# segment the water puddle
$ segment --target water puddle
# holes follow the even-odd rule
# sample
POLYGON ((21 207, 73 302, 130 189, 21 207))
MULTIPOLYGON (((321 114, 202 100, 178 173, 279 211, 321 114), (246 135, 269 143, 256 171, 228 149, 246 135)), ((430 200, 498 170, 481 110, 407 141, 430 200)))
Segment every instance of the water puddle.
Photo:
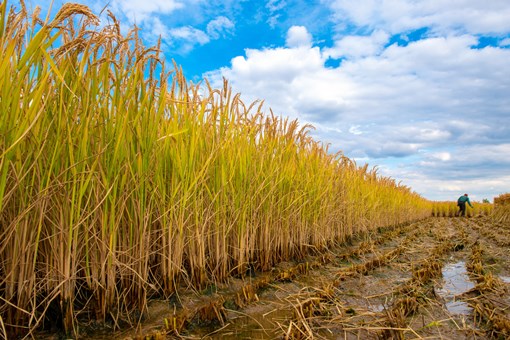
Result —
POLYGON ((443 286, 437 289, 437 293, 445 300, 446 307, 451 314, 461 314, 466 315, 470 313, 472 309, 466 302, 456 300, 455 297, 475 287, 474 285, 470 280, 466 270, 464 261, 458 261, 460 262, 446 264, 443 268, 442 272, 443 278, 443 286))
POLYGON ((385 310, 385 306, 381 304, 376 304, 378 305, 371 305, 369 306, 369 310, 370 310, 377 313, 383 312, 385 310))
POLYGON ((194 338, 221 339, 275 339, 282 332, 281 325, 287 324, 293 315, 292 310, 284 310, 274 309, 269 311, 262 305, 257 304, 247 308, 249 309, 249 315, 244 313, 233 311, 228 311, 228 323, 223 327, 216 326, 211 328, 203 327, 195 330, 191 330, 187 336, 194 338))

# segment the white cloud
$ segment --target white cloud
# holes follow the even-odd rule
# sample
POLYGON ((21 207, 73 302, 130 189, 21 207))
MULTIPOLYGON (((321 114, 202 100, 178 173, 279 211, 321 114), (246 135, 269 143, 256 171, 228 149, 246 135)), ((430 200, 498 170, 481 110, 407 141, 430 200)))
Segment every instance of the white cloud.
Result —
POLYGON ((157 17, 153 17, 148 25, 150 32, 151 35, 156 37, 160 37, 163 39, 167 39, 169 35, 169 28, 157 17))
MULTIPOLYGON (((387 121, 395 116, 400 122, 405 114, 409 119, 422 120, 444 119, 448 122, 457 118, 472 123, 478 123, 481 108, 494 101, 509 101, 497 93, 510 88, 510 82, 501 70, 508 67, 510 51, 502 49, 482 50, 472 50, 471 45, 477 39, 467 36, 447 38, 434 38, 412 43, 407 46, 391 46, 377 56, 346 61, 337 68, 331 69, 324 66, 327 56, 316 47, 296 49, 282 48, 259 50, 247 50, 246 55, 233 58, 231 68, 223 68, 220 72, 245 94, 252 94, 267 101, 278 113, 309 115, 315 121, 333 120, 341 124, 343 115, 352 124, 362 124, 387 121), (489 84, 498 84, 497 88, 485 86, 489 84)), ((447 138, 453 133, 423 130, 418 135, 441 138, 447 138)), ((497 105, 495 110, 501 110, 502 105, 497 105)))
POLYGON ((285 4, 287 4, 285 0, 268 0, 266 4, 266 8, 271 12, 269 13, 273 13, 282 9, 287 5, 285 4))
POLYGON ((209 43, 210 39, 208 35, 203 31, 189 26, 184 26, 186 27, 181 27, 169 29, 168 36, 171 41, 169 43, 176 45, 178 44, 181 54, 185 54, 192 50, 196 45, 203 45, 209 43))
POLYGON ((184 26, 169 28, 164 25, 158 17, 154 17, 149 20, 146 20, 146 29, 148 28, 152 32, 146 40, 151 41, 150 37, 157 33, 162 36, 164 42, 172 48, 173 52, 181 55, 185 55, 192 51, 195 47, 207 44, 214 40, 225 38, 234 34, 235 26, 231 20, 223 16, 219 16, 208 22, 205 31, 192 26, 184 26))
POLYGON ((325 56, 336 59, 343 57, 352 57, 357 58, 370 56, 378 54, 383 50, 384 45, 388 42, 389 36, 386 32, 379 30, 373 32, 370 36, 356 36, 352 35, 344 37, 336 41, 334 47, 325 49, 324 52, 325 56))
POLYGON ((510 143, 503 143, 501 144, 496 144, 486 145, 480 144, 476 145, 472 145, 455 155, 455 159, 459 162, 467 166, 470 164, 475 164, 479 167, 485 165, 493 167, 496 164, 510 166, 510 143))
POLYGON ((226 36, 231 35, 235 27, 233 22, 228 18, 223 16, 219 16, 207 24, 207 33, 211 39, 218 39, 226 36))
POLYGON ((134 22, 139 23, 149 18, 153 15, 169 14, 176 10, 183 9, 184 5, 181 1, 173 0, 149 0, 151 1, 143 0, 112 0, 111 5, 112 9, 116 12, 120 11, 125 14, 127 18, 134 22))
POLYGON ((200 30, 187 26, 188 27, 183 27, 175 28, 170 30, 170 34, 175 38, 187 40, 201 44, 205 44, 206 43, 210 40, 206 33, 200 30))
POLYGON ((160 28, 163 32, 163 37, 169 39, 168 43, 178 48, 178 52, 181 54, 188 54, 195 46, 208 44, 213 40, 227 36, 233 33, 234 25, 228 18, 220 16, 210 21, 206 27, 207 32, 204 31, 191 26, 186 26, 168 29, 165 30, 164 28, 157 24, 159 21, 156 17, 155 21, 154 29, 160 28))
POLYGON ((301 26, 292 26, 287 33, 286 42, 286 46, 290 48, 306 47, 310 47, 312 43, 312 38, 310 34, 305 27, 301 26))
POLYGON ((285 8, 287 4, 287 0, 268 0, 265 6, 265 7, 268 11, 268 17, 267 21, 270 26, 274 28, 278 22, 280 18, 281 15, 278 13, 285 8))
POLYGON ((361 135, 363 133, 360 129, 360 125, 353 125, 355 126, 351 126, 348 131, 349 131, 349 133, 356 135, 361 135))
POLYGON ((435 32, 447 32, 458 31, 468 33, 507 33, 510 29, 510 8, 506 0, 493 0, 489 2, 474 0, 443 1, 439 0, 418 1, 408 0, 368 0, 361 2, 346 0, 331 0, 326 1, 334 12, 338 26, 342 29, 348 22, 360 27, 382 28, 391 33, 397 33, 429 26, 435 32))
POLYGON ((439 153, 435 153, 431 154, 431 157, 439 160, 445 162, 445 161, 449 161, 451 158, 451 154, 448 152, 437 152, 439 153))
MULTIPOLYGON (((448 139, 451 137, 451 133, 449 131, 438 129, 423 128, 421 129, 417 129, 416 133, 412 135, 414 140, 418 140, 424 142, 435 142, 448 139)), ((415 129, 411 128, 411 132, 415 129)))
POLYGON ((503 47, 510 47, 510 38, 506 38, 504 39, 500 42, 500 46, 503 47))
POLYGON ((397 141, 382 141, 378 140, 376 141, 365 141, 364 146, 364 150, 367 155, 372 158, 386 158, 393 157, 400 158, 410 156, 417 153, 420 149, 421 145, 416 143, 404 143, 397 141))
POLYGON ((246 57, 239 56, 232 59, 232 67, 221 69, 232 79, 236 79, 240 81, 255 84, 261 81, 266 82, 271 85, 270 79, 274 79, 277 82, 282 81, 287 84, 304 74, 313 73, 322 69, 323 62, 319 48, 298 49, 294 49, 276 48, 278 49, 254 50, 250 49, 246 50, 246 57))

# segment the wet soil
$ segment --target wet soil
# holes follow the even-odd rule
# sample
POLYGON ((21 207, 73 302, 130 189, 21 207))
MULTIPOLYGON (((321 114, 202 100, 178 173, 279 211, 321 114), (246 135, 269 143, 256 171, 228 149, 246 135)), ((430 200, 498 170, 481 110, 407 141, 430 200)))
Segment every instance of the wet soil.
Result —
MULTIPOLYGON (((83 327, 83 338, 92 339, 350 339, 510 339, 510 225, 492 222, 489 217, 455 218, 433 218, 360 236, 321 254, 317 254, 295 263, 283 263, 267 273, 255 273, 243 279, 234 279, 200 292, 184 291, 168 300, 154 300, 149 304, 147 316, 138 328, 115 332, 108 328, 94 329, 83 327)), ((40 335, 46 339, 58 339, 58 335, 40 335)))

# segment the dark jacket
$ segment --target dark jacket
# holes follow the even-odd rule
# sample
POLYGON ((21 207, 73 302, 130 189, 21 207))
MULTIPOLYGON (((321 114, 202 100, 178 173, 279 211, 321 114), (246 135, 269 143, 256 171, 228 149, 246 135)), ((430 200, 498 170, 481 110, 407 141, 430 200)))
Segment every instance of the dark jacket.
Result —
POLYGON ((458 205, 463 204, 468 203, 470 207, 473 207, 472 204, 471 204, 468 196, 462 195, 464 196, 460 196, 458 200, 458 205))

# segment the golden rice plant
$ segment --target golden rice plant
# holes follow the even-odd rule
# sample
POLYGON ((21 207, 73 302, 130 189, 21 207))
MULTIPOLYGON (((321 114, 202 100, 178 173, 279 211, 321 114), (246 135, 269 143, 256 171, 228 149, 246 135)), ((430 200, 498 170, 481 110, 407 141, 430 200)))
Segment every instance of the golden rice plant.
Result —
POLYGON ((495 221, 505 223, 509 223, 510 221, 510 193, 505 193, 507 194, 502 194, 494 198, 494 205, 493 214, 492 216, 495 221))
MULTIPOLYGON (((432 207, 432 216, 439 217, 453 217, 458 215, 459 209, 456 202, 452 201, 435 201, 431 203, 432 207)), ((494 205, 490 203, 478 202, 472 202, 473 208, 468 205, 466 207, 466 216, 470 217, 479 216, 491 216, 494 205)))
POLYGON ((494 204, 489 203, 485 202, 474 202, 473 207, 473 216, 490 216, 493 212, 494 208, 494 204))
POLYGON ((3 57, 0 61, 0 195, 0 320, 10 334, 24 334, 44 325, 45 318, 60 316, 62 328, 69 333, 77 332, 78 313, 102 321, 122 318, 129 321, 131 312, 145 312, 149 296, 170 296, 183 287, 202 288, 208 284, 225 280, 232 275, 245 275, 247 269, 267 270, 280 261, 303 256, 311 249, 324 249, 352 234, 420 219, 430 215, 431 203, 409 189, 339 154, 334 154, 309 136, 310 127, 264 112, 261 103, 244 104, 238 94, 233 94, 227 83, 219 89, 212 88, 205 80, 202 84, 189 84, 176 64, 169 69, 160 56, 159 47, 145 48, 134 29, 126 35, 121 34, 120 25, 112 14, 99 27, 98 19, 86 6, 66 3, 52 20, 41 20, 37 11, 29 15, 21 1, 18 8, 10 7, 5 0, 0 5, 0 45, 3 57))

